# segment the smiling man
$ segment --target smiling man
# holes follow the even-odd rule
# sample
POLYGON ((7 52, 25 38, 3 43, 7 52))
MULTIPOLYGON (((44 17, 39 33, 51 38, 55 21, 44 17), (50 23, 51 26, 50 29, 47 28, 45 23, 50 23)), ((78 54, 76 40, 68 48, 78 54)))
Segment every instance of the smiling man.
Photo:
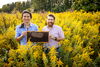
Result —
MULTIPOLYGON (((49 42, 44 44, 44 47, 48 49, 52 47, 53 46, 57 49, 61 46, 57 44, 59 43, 58 42, 64 39, 64 33, 61 27, 56 25, 54 25, 55 21, 55 16, 51 14, 50 13, 47 17, 47 27, 46 25, 43 29, 43 31, 49 31, 49 42)), ((48 51, 47 50, 47 52, 48 52, 48 51)))
POLYGON ((21 45, 26 45, 27 43, 27 31, 38 31, 38 29, 37 25, 30 22, 31 18, 32 18, 32 14, 29 12, 25 10, 24 12, 23 10, 22 16, 22 20, 23 20, 22 24, 17 26, 16 29, 16 33, 15 37, 18 42, 19 40, 21 45))

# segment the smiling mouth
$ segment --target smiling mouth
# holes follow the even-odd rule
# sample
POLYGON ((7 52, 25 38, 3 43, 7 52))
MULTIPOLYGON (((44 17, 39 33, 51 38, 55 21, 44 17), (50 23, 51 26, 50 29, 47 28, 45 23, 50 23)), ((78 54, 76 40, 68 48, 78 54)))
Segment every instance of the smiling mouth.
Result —
POLYGON ((51 25, 52 24, 54 23, 47 23, 51 25))
POLYGON ((55 23, 53 22, 48 22, 51 23, 55 23))
POLYGON ((30 20, 26 20, 24 21, 28 21, 30 20))
POLYGON ((26 20, 24 21, 28 21, 30 20, 26 20))

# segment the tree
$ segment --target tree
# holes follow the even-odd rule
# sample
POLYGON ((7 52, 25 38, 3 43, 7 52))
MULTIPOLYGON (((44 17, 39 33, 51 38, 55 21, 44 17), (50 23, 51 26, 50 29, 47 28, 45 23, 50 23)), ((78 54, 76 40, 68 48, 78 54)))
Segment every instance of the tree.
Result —
POLYGON ((0 7, 0 12, 2 12, 2 9, 0 7))
POLYGON ((65 11, 67 11, 65 10, 70 8, 72 3, 71 0, 31 0, 32 4, 32 8, 38 11, 39 10, 44 10, 48 11, 59 12, 65 11))
POLYGON ((45 9, 46 5, 46 0, 31 0, 32 7, 31 5, 31 7, 37 11, 45 9))
POLYGON ((7 5, 3 5, 2 11, 10 13, 8 12, 10 12, 9 5, 8 3, 7 5))
POLYGON ((87 11, 95 11, 100 10, 100 5, 99 7, 100 3, 99 0, 73 0, 72 6, 71 7, 76 10, 80 10, 81 9, 87 11))
POLYGON ((31 6, 30 1, 26 1, 28 2, 21 2, 23 3, 19 2, 15 2, 14 4, 14 2, 10 4, 7 4, 3 5, 3 6, 0 11, 1 13, 1 11, 11 13, 12 11, 16 11, 16 10, 21 12, 26 9, 30 8, 30 4, 31 6))
POLYGON ((15 4, 16 6, 16 10, 21 11, 21 5, 22 7, 21 2, 16 2, 15 4))
MULTIPOLYGON (((55 6, 54 5, 53 11, 56 12, 61 12, 65 11, 70 8, 72 3, 71 0, 56 0, 56 2, 53 2, 55 6)), ((52 5, 52 4, 51 3, 51 5, 52 5)))

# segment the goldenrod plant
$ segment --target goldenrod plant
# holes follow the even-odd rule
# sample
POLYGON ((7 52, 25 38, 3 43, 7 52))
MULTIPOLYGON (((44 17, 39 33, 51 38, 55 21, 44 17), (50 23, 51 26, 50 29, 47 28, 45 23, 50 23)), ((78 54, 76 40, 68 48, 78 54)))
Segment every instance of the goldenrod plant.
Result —
POLYGON ((18 12, 15 14, 0 13, 0 67, 100 67, 100 12, 88 12, 88 13, 82 10, 80 11, 78 11, 57 13, 48 12, 43 14, 39 13, 32 13, 33 17, 31 21, 33 23, 38 25, 39 29, 40 32, 45 25, 46 23, 46 16, 51 13, 55 15, 56 19, 55 20, 55 24, 61 26, 63 30, 65 35, 65 39, 58 44, 61 44, 60 51, 60 58, 57 57, 58 52, 56 50, 54 47, 51 47, 49 53, 46 54, 43 49, 43 43, 39 43, 33 44, 29 42, 28 43, 27 45, 20 45, 15 39, 15 29, 16 25, 18 25, 22 23, 21 17, 21 13, 19 12, 18 12))

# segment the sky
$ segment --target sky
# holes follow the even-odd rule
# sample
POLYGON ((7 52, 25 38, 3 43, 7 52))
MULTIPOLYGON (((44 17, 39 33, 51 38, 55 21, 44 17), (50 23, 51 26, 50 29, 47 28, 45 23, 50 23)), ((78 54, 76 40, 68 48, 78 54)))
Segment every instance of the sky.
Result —
POLYGON ((6 4, 19 1, 28 1, 26 0, 0 0, 0 7, 1 9, 3 5, 6 4))

